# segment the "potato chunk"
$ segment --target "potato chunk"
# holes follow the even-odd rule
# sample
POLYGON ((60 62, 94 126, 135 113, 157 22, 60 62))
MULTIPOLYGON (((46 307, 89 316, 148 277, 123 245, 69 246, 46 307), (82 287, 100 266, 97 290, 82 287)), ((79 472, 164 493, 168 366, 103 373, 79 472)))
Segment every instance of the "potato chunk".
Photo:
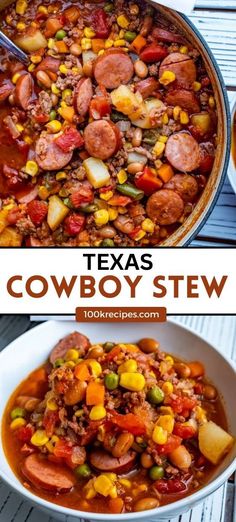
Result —
POLYGON ((69 209, 62 201, 57 195, 53 196, 49 199, 48 212, 48 216, 47 218, 48 224, 51 230, 56 230, 61 223, 65 218, 69 211, 69 209))
POLYGON ((233 437, 220 427, 213 422, 209 421, 199 427, 199 436, 198 434, 199 442, 199 447, 202 454, 212 463, 216 465, 222 459, 225 454, 229 452, 232 446, 234 441, 233 437))
POLYGON ((30 53, 39 50, 39 49, 47 47, 47 41, 41 31, 37 30, 32 31, 32 29, 30 29, 27 33, 23 34, 15 39, 15 43, 23 50, 30 53))
POLYGON ((101 159, 90 157, 88 159, 84 160, 83 165, 86 171, 87 177, 88 180, 93 187, 94 188, 100 188, 110 183, 110 175, 107 167, 101 159))
POLYGON ((0 247, 20 247, 22 242, 22 237, 19 233, 18 231, 11 227, 6 227, 0 234, 0 247))

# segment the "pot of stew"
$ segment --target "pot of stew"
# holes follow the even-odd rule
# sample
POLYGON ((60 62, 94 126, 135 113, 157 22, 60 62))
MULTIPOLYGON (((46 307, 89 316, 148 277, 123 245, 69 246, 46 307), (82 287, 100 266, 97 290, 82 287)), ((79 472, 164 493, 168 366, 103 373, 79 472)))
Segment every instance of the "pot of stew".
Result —
POLYGON ((0 192, 2 204, 0 216, 0 246, 61 246, 146 247, 187 245, 198 232, 212 210, 220 191, 228 164, 230 145, 230 131, 228 101, 222 77, 213 55, 201 35, 188 18, 166 8, 143 2, 64 2, 60 0, 42 4, 37 0, 19 0, 6 8, 3 3, 1 22, 3 31, 30 56, 28 68, 18 62, 9 54, 2 52, 0 70, 0 113, 1 127, 0 192))

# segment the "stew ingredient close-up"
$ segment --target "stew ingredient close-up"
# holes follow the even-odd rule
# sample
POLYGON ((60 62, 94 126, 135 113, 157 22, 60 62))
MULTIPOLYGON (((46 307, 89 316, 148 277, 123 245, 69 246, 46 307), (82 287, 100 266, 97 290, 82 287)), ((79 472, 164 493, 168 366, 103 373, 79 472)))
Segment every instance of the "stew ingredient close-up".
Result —
POLYGON ((29 55, 30 63, 28 67, 16 61, 13 56, 2 50, 0 61, 0 192, 1 200, 0 223, 0 246, 154 246, 160 244, 182 225, 193 210, 203 191, 212 168, 217 144, 217 123, 216 104, 212 85, 199 52, 176 27, 156 9, 143 1, 127 2, 119 0, 97 3, 64 2, 60 1, 18 0, 15 4, 5 9, 0 15, 2 31, 29 55))
POLYGON ((219 463, 232 447, 233 437, 228 434, 224 410, 217 389, 206 378, 203 364, 199 361, 184 362, 162 351, 157 341, 149 338, 142 339, 136 344, 115 344, 111 342, 91 345, 88 338, 77 332, 73 332, 58 342, 44 365, 30 374, 18 387, 8 402, 3 419, 2 439, 5 453, 11 467, 24 486, 33 493, 51 502, 74 509, 90 512, 113 513, 123 513, 152 509, 175 501, 193 493, 206 484, 219 463))

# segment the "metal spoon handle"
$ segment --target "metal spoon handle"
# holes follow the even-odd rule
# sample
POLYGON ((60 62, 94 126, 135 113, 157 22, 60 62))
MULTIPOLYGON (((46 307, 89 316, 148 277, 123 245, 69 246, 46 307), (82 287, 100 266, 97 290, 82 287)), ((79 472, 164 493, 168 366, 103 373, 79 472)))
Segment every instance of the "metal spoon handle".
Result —
POLYGON ((23 63, 27 64, 29 63, 29 59, 27 55, 16 45, 1 31, 0 32, 0 45, 10 52, 23 63))

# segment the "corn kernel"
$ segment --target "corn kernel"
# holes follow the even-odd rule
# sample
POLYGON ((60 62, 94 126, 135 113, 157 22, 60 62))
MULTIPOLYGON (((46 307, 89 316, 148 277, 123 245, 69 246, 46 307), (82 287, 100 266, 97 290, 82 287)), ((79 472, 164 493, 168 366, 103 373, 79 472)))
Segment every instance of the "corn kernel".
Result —
POLYGON ((162 156, 163 153, 165 149, 165 144, 160 142, 161 141, 157 141, 155 145, 152 150, 153 153, 157 158, 162 156))
POLYGON ((50 453, 53 453, 54 452, 54 448, 56 443, 57 442, 59 441, 59 437, 55 435, 53 435, 50 440, 46 445, 46 447, 50 453))
POLYGON ((187 124, 189 123, 189 119, 188 114, 186 111, 181 111, 180 114, 180 123, 183 124, 187 124))
POLYGON ((133 237, 134 241, 139 241, 145 237, 146 233, 147 232, 143 230, 139 230, 141 231, 137 232, 137 234, 133 237))
POLYGON ((177 106, 175 106, 173 110, 173 117, 176 122, 179 118, 181 110, 181 107, 177 106))
POLYGON ((40 447, 48 443, 49 439, 46 434, 46 432, 47 431, 38 429, 35 432, 31 438, 31 444, 33 444, 35 446, 40 447))
POLYGON ((26 425, 26 420, 24 418, 20 417, 15 419, 11 422, 10 427, 11 430, 15 430, 26 425))
POLYGON ((125 32, 122 28, 119 32, 119 36, 118 34, 119 38, 119 39, 123 39, 125 35, 125 32))
POLYGON ((109 214, 107 210, 103 209, 102 209, 100 210, 99 210, 94 213, 94 217, 96 225, 98 226, 107 224, 109 220, 109 214))
POLYGON ((41 62, 42 61, 42 57, 39 55, 32 55, 30 58, 30 59, 33 64, 37 64, 41 62))
POLYGON ((72 90, 67 88, 68 89, 64 89, 62 93, 62 99, 64 100, 69 97, 72 96, 72 90))
POLYGON ((81 45, 82 51, 85 51, 91 49, 92 44, 91 43, 91 39, 89 38, 82 38, 81 41, 81 45))
POLYGON ((163 392, 167 395, 171 394, 172 392, 173 394, 173 384, 170 382, 168 381, 164 383, 162 387, 163 392))
POLYGON ((210 96, 208 101, 209 107, 213 109, 214 107, 215 109, 215 100, 213 96, 210 96))
POLYGON ((67 175, 66 172, 62 171, 60 173, 59 171, 56 175, 56 180, 59 181, 66 179, 67 179, 67 175))
POLYGON ((103 55, 105 51, 106 50, 102 49, 100 51, 99 49, 98 56, 99 56, 103 55))
POLYGON ((116 208, 109 207, 108 212, 109 216, 109 220, 112 221, 114 221, 118 216, 118 212, 116 208))
POLYGON ((32 21, 30 24, 31 27, 37 28, 38 27, 37 23, 32 21))
POLYGON ((71 361, 66 361, 65 364, 65 366, 71 369, 73 369, 75 366, 75 362, 71 361))
POLYGON ((161 79, 160 77, 159 81, 162 85, 166 86, 175 81, 176 77, 175 73, 171 71, 165 70, 162 74, 161 79))
POLYGON ((161 415, 158 420, 156 424, 156 426, 158 426, 160 427, 169 434, 170 434, 173 432, 174 426, 174 419, 172 415, 161 415))
POLYGON ((182 53, 183 54, 187 54, 188 52, 188 47, 186 46, 181 46, 179 50, 181 54, 182 53))
POLYGON ((76 410, 74 414, 77 418, 81 417, 84 413, 84 410, 83 409, 80 409, 76 410))
POLYGON ((53 49, 55 44, 55 40, 53 38, 49 38, 48 41, 48 47, 49 49, 53 49))
POLYGON ((154 431, 153 429, 152 437, 153 441, 157 444, 164 444, 166 443, 168 438, 168 434, 167 431, 163 430, 164 429, 160 426, 155 426, 154 431))
POLYGON ((47 128, 50 132, 51 133, 58 133, 61 129, 62 125, 60 121, 56 120, 53 120, 49 122, 46 126, 47 128))
POLYGON ((59 67, 59 71, 63 74, 66 75, 68 72, 68 68, 63 64, 62 63, 59 67))
POLYGON ((120 484, 124 486, 124 487, 129 489, 129 487, 130 489, 132 485, 130 481, 130 480, 124 478, 120 478, 122 479, 119 479, 120 484))
POLYGON ((94 488, 92 487, 88 489, 86 488, 87 489, 85 497, 87 500, 91 500, 92 499, 96 496, 96 492, 94 488))
POLYGON ((201 89, 201 83, 196 81, 194 82, 193 83, 193 89, 196 93, 197 92, 201 89))
POLYGON ((60 91, 57 87, 55 83, 52 83, 51 88, 52 93, 58 95, 60 94, 60 91))
POLYGON ((113 191, 105 191, 107 192, 100 193, 100 198, 105 201, 108 201, 113 195, 113 191))
POLYGON ((125 170, 123 169, 122 169, 118 172, 117 177, 117 179, 120 185, 121 184, 122 184, 126 182, 127 178, 127 174, 125 170))
POLYGON ((127 29, 129 25, 129 20, 125 15, 121 15, 117 17, 117 22, 119 26, 123 29, 127 29))
POLYGON ((121 374, 120 379, 120 386, 121 386, 131 391, 142 391, 145 386, 145 379, 143 375, 139 373, 134 373, 126 372, 121 374))
POLYGON ((24 128, 21 124, 17 123, 16 126, 16 127, 19 132, 23 132, 24 128))
POLYGON ((73 74, 76 74, 81 73, 81 69, 80 69, 77 67, 72 67, 71 72, 72 70, 73 74))
POLYGON ((33 72, 35 68, 35 66, 32 62, 28 67, 28 71, 31 72, 33 72))
POLYGON ((174 360, 172 356, 168 355, 165 357, 165 361, 167 361, 172 367, 174 364, 174 360))
POLYGON ((17 0, 16 5, 16 14, 20 15, 24 15, 26 11, 27 7, 27 2, 24 0, 17 0))
POLYGON ((158 141, 162 143, 166 143, 168 139, 168 137, 164 135, 161 135, 158 140, 158 141))
POLYGON ((105 49, 112 47, 113 47, 114 43, 114 40, 108 39, 105 41, 105 49))
POLYGON ((103 405, 96 405, 98 406, 93 406, 90 412, 89 416, 91 420, 95 421, 103 419, 105 416, 106 418, 106 410, 103 405))
POLYGON ((24 31, 26 27, 26 24, 23 22, 18 22, 16 26, 17 30, 20 31, 24 31))
POLYGON ((16 84, 21 75, 20 73, 15 73, 12 78, 12 83, 15 84, 16 84))
POLYGON ((159 160, 156 160, 154 161, 155 167, 157 170, 160 169, 161 165, 162 167, 163 162, 162 161, 158 159, 159 160))
POLYGON ((48 399, 47 402, 47 408, 51 411, 56 411, 58 410, 58 406, 55 400, 56 399, 48 399))
POLYGON ((102 372, 102 368, 99 362, 95 360, 88 360, 88 365, 92 373, 93 377, 98 377, 100 376, 102 372))
POLYGON ((10 15, 7 15, 6 18, 6 22, 8 25, 12 25, 13 19, 10 15))
POLYGON ((111 489, 113 488, 113 484, 109 477, 108 477, 104 474, 100 474, 94 481, 94 488, 96 492, 106 497, 110 494, 111 489))
POLYGON ((95 35, 96 34, 94 30, 88 27, 85 27, 84 32, 84 36, 87 38, 93 38, 95 35))
POLYGON ((28 143, 26 144, 31 145, 33 142, 32 138, 30 136, 26 135, 24 138, 25 143, 28 143))
POLYGON ((46 6, 40 5, 38 8, 38 12, 42 14, 46 14, 44 15, 48 14, 48 10, 46 6))
POLYGON ((202 407, 198 406, 196 406, 194 410, 195 414, 195 417, 197 421, 201 424, 207 422, 207 419, 206 412, 202 407))
POLYGON ((159 409, 160 413, 164 415, 170 415, 174 416, 174 413, 171 407, 167 406, 161 406, 159 409))
POLYGON ((151 219, 147 218, 141 223, 142 230, 146 231, 144 232, 151 233, 151 235, 154 231, 155 226, 154 222, 151 219))
POLYGON ((133 359, 129 359, 120 365, 118 369, 118 374, 121 374, 127 372, 133 373, 137 372, 137 364, 136 360, 133 359))
POLYGON ((118 209, 118 213, 124 215, 122 214, 126 214, 128 212, 126 208, 124 207, 119 206, 118 209))
POLYGON ((31 160, 28 160, 24 168, 24 171, 29 175, 33 177, 37 175, 39 170, 39 168, 36 162, 31 160))
POLYGON ((117 39, 114 43, 114 47, 122 47, 126 45, 126 40, 122 39, 117 39))
POLYGON ((118 494, 117 495, 117 490, 115 484, 111 489, 109 493, 109 496, 114 499, 115 498, 117 498, 118 494))
MULTIPOLYGON (((68 122, 72 123, 74 118, 75 112, 74 108, 71 106, 67 106, 67 105, 64 107, 62 107, 58 109, 58 112, 63 119, 68 122)), ((66 102, 62 102, 63 105, 66 102)))
POLYGON ((40 199, 45 200, 47 199, 50 193, 49 193, 48 189, 44 186, 40 186, 38 190, 38 194, 40 198, 40 199))
POLYGON ((66 361, 70 361, 70 360, 75 362, 76 361, 78 360, 78 351, 74 349, 69 349, 66 354, 66 358, 65 356, 66 361))

